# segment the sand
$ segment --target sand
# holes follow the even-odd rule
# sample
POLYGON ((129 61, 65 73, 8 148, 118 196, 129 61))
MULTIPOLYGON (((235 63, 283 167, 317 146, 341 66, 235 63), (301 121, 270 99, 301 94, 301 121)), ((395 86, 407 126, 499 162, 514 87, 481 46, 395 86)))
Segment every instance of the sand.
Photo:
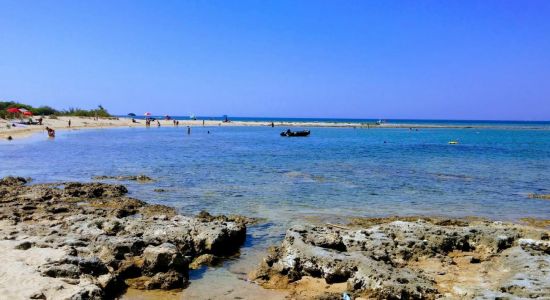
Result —
MULTIPOLYGON (((2 265, 0 268, 0 288, 1 294, 0 298, 5 299, 28 299, 33 295, 43 294, 50 299, 62 299, 67 297, 74 293, 76 289, 73 285, 67 283, 60 279, 56 278, 42 276, 38 271, 38 267, 44 264, 49 259, 60 259, 66 252, 60 249, 34 247, 27 250, 18 250, 14 248, 23 241, 25 237, 19 240, 4 240, 0 241, 0 253, 2 253, 2 265)), ((5 228, 12 227, 5 221, 0 221, 0 227, 5 228)))
MULTIPOLYGON (((14 139, 29 137, 34 134, 41 134, 46 136, 45 126, 57 130, 71 130, 124 127, 145 127, 145 120, 137 119, 137 123, 132 122, 132 118, 120 117, 95 119, 91 117, 84 117, 64 116, 55 118, 43 117, 43 125, 21 125, 15 124, 15 127, 8 128, 8 125, 18 122, 17 121, 0 119, 0 139, 6 139, 9 135, 14 139), (71 127, 68 126, 68 120, 71 120, 71 127)), ((485 128, 493 128, 494 126, 484 126, 445 125, 423 124, 403 124, 383 123, 379 125, 372 123, 328 122, 274 122, 274 126, 284 129, 290 128, 297 129, 320 127, 353 128, 417 128, 450 128, 461 129, 476 128, 480 129, 485 128)), ((218 120, 204 120, 204 126, 270 126, 272 122, 262 121, 233 121, 225 123, 218 120)), ((186 126, 198 127, 203 126, 203 120, 179 120, 179 127, 186 126)), ((159 120, 161 126, 173 126, 173 120, 159 120)), ((150 125, 153 127, 157 126, 156 120, 150 125)), ((532 129, 546 129, 544 128, 529 128, 532 129)))
POLYGON ((7 125, 15 123, 10 121, 0 119, 0 138, 4 139, 11 135, 15 139, 30 136, 34 134, 40 134, 47 136, 45 128, 49 127, 55 130, 71 130, 93 128, 125 127, 132 127, 141 125, 138 123, 133 124, 131 119, 125 118, 112 119, 102 118, 98 120, 94 120, 94 118, 80 117, 57 117, 55 120, 48 117, 43 117, 43 125, 23 125, 15 124, 15 127, 8 128, 7 125), (71 126, 69 129, 68 122, 71 119, 71 126))

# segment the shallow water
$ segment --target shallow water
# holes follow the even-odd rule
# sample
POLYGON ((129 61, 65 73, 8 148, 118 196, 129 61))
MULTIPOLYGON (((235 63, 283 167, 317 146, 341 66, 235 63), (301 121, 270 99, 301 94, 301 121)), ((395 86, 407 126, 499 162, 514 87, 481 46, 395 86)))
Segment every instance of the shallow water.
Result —
POLYGON ((314 128, 308 138, 283 138, 278 135, 282 128, 258 127, 195 127, 188 136, 185 128, 161 127, 60 131, 54 141, 39 135, 26 139, 0 143, 1 176, 16 175, 33 178, 37 182, 66 181, 89 181, 93 175, 126 175, 145 174, 157 180, 150 184, 126 182, 132 196, 151 202, 175 206, 184 214, 194 214, 204 209, 212 213, 235 214, 264 218, 265 222, 251 228, 241 258, 227 263, 222 268, 214 268, 194 282, 187 293, 199 292, 201 279, 219 276, 224 281, 229 273, 239 282, 256 263, 266 247, 277 243, 291 224, 319 220, 341 221, 346 216, 438 215, 455 217, 476 215, 500 220, 516 220, 521 217, 550 218, 550 201, 526 198, 528 193, 550 194, 550 130, 464 129, 425 129, 418 131, 403 129, 314 128), (459 139, 460 145, 449 145, 448 140, 459 139), (166 189, 164 193, 154 192, 155 187, 166 189))

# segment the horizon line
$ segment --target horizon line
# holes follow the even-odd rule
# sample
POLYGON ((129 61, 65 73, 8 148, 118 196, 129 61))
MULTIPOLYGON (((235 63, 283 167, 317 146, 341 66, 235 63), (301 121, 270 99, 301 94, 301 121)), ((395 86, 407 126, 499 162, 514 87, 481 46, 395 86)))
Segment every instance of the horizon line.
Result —
MULTIPOLYGON (((452 118, 448 119, 436 118, 374 118, 370 117, 362 118, 338 117, 285 117, 263 116, 235 116, 227 115, 229 119, 233 118, 264 119, 297 119, 320 120, 371 120, 408 121, 465 121, 488 122, 550 122, 550 119, 546 120, 504 119, 464 119, 452 118)), ((205 118, 221 118, 225 115, 216 116, 195 115, 196 119, 205 118)), ((189 117, 193 115, 172 115, 168 114, 169 117, 189 117)), ((157 117, 161 117, 168 116, 165 114, 153 114, 150 116, 157 117)), ((128 114, 113 114, 114 116, 121 117, 128 117, 128 114)), ((135 117, 146 117, 143 115, 138 115, 135 117)))

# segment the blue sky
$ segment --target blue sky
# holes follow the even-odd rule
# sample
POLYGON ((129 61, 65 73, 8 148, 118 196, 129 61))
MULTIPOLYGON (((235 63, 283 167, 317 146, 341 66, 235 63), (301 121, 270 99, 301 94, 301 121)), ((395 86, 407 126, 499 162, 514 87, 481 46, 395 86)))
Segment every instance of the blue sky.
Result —
POLYGON ((114 113, 123 114, 130 112, 181 115, 211 115, 296 117, 405 118, 550 120, 550 1, 362 1, 80 1, 0 0, 0 100, 15 100, 37 105, 46 104, 59 108, 75 107, 90 108, 101 104, 114 113))

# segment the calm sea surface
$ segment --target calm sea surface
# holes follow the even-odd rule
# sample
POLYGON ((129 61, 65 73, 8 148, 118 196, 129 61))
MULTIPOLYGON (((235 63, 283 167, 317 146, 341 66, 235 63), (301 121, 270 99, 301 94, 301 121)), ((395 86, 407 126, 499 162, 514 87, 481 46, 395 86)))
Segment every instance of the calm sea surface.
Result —
MULTIPOLYGON (((53 141, 41 134, 27 139, 0 142, 1 176, 14 175, 31 177, 37 182, 68 181, 90 181, 93 175, 126 175, 145 174, 157 180, 151 184, 124 182, 129 188, 131 196, 151 202, 176 206, 183 214, 193 214, 205 209, 211 213, 236 214, 265 218, 265 222, 252 228, 243 254, 254 256, 267 246, 278 242, 290 224, 320 220, 338 220, 350 216, 439 215, 455 217, 476 215, 500 220, 516 220, 522 217, 550 218, 550 201, 527 198, 528 193, 550 194, 550 130, 524 130, 520 129, 423 129, 419 131, 392 129, 313 128, 311 136, 304 138, 285 138, 278 136, 282 128, 258 127, 194 127, 188 136, 185 127, 137 128, 61 131, 53 141), (448 145, 449 140, 459 139, 460 145, 448 145), (166 189, 164 193, 153 192, 156 187, 166 189)), ((233 266, 243 273, 248 268, 237 264, 233 266)))

